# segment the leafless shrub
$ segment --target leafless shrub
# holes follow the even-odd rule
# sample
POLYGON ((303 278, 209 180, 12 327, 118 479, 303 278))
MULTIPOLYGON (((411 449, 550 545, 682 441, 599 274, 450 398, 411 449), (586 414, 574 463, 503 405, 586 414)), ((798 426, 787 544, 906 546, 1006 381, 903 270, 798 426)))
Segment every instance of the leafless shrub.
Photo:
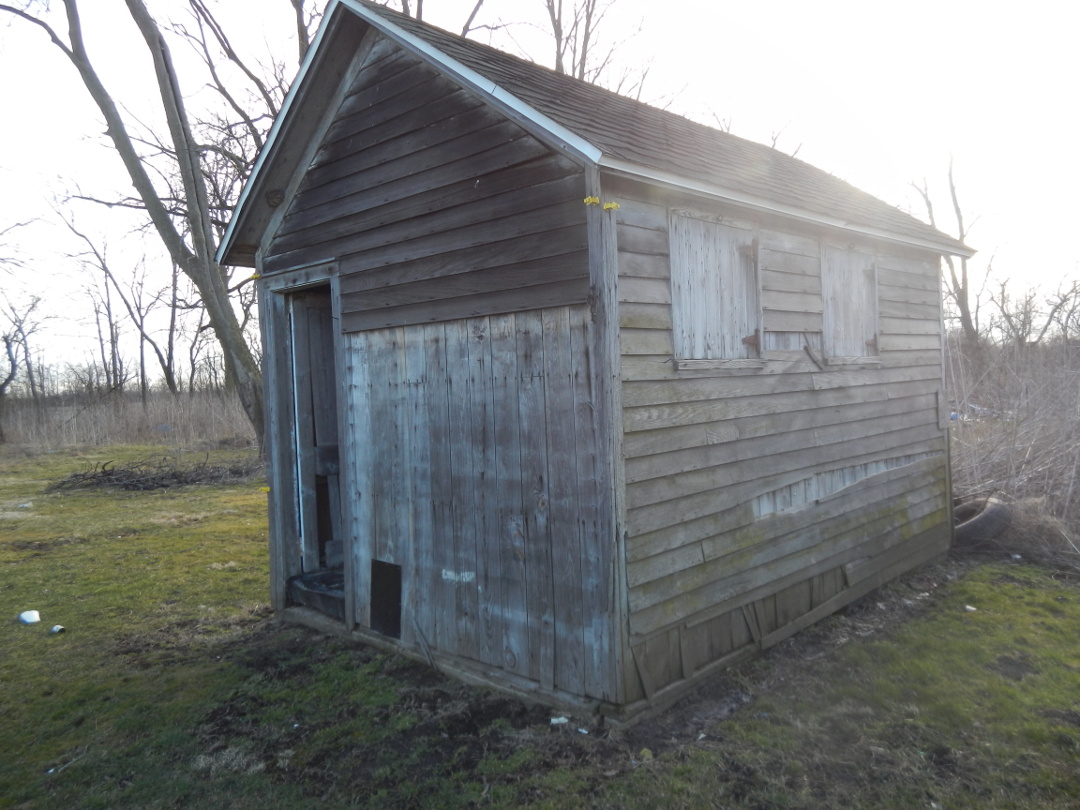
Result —
POLYGON ((999 541, 1024 556, 1080 569, 1080 554, 1075 545, 1080 529, 1080 344, 1067 318, 1076 307, 1077 286, 1046 299, 1044 307, 1035 292, 1011 296, 1003 283, 994 302, 1001 313, 997 328, 988 329, 976 345, 953 334, 947 343, 947 385, 954 409, 951 438, 954 495, 967 500, 999 495, 1019 506, 1018 523, 999 541), (1030 515, 1036 515, 1048 525, 1037 524, 1030 515))
POLYGON ((1080 346, 1058 340, 1047 344, 1027 346, 1022 350, 988 348, 980 358, 950 357, 955 408, 953 435, 954 488, 961 497, 976 497, 1000 492, 1014 499, 1042 498, 1054 516, 1071 521, 1080 517, 1080 381, 1080 346))

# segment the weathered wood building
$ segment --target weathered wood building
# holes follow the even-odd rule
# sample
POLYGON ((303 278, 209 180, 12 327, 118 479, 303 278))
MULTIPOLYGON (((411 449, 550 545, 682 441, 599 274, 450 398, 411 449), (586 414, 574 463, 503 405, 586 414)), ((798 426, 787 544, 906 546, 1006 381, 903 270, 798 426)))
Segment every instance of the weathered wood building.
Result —
POLYGON ((271 469, 272 596, 279 613, 389 642, 462 674, 550 699, 627 714, 659 702, 718 667, 768 646, 947 549, 951 534, 939 287, 939 256, 972 252, 956 240, 792 157, 582 83, 359 0, 335 0, 244 193, 221 247, 222 262, 257 267, 264 337, 271 469))

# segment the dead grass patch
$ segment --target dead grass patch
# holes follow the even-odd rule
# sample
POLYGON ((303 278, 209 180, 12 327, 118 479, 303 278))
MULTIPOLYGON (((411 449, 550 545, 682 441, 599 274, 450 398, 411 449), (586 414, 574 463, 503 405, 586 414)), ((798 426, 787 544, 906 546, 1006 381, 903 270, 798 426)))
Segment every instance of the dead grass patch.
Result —
POLYGON ((273 613, 267 604, 256 604, 248 607, 242 612, 231 611, 225 612, 203 607, 200 616, 177 618, 151 628, 117 635, 110 648, 113 655, 125 657, 131 665, 142 669, 185 660, 189 657, 211 654, 247 639, 256 625, 266 622, 273 613))

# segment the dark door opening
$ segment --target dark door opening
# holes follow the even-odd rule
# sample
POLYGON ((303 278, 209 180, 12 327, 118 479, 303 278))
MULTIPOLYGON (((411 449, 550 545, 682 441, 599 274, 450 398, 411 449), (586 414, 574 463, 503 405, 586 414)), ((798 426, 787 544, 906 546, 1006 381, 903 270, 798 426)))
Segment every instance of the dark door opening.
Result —
POLYGON ((322 285, 287 294, 291 354, 297 494, 300 534, 300 575, 289 582, 289 601, 310 606, 331 614, 344 616, 344 585, 342 576, 326 576, 342 571, 344 549, 340 501, 335 333, 330 285, 322 285), (312 596, 313 587, 319 597, 312 596))
POLYGON ((400 565, 372 559, 371 576, 371 629, 396 639, 401 637, 401 604, 402 570, 400 565))

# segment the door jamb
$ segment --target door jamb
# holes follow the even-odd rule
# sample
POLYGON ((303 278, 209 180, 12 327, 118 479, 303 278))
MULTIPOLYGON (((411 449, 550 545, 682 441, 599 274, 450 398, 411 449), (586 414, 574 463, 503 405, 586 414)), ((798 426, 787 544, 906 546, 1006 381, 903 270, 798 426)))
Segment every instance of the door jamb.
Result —
POLYGON ((329 285, 334 329, 334 367, 337 391, 341 500, 346 625, 350 630, 355 624, 354 562, 352 553, 354 520, 351 499, 344 495, 354 489, 352 454, 344 419, 347 387, 344 382, 343 343, 340 330, 341 316, 340 280, 337 261, 327 261, 259 278, 260 319, 263 325, 264 395, 268 413, 266 445, 268 455, 270 568, 272 607, 280 613, 286 606, 286 581, 300 572, 300 516, 293 411, 292 338, 286 304, 286 296, 313 287, 329 285))

